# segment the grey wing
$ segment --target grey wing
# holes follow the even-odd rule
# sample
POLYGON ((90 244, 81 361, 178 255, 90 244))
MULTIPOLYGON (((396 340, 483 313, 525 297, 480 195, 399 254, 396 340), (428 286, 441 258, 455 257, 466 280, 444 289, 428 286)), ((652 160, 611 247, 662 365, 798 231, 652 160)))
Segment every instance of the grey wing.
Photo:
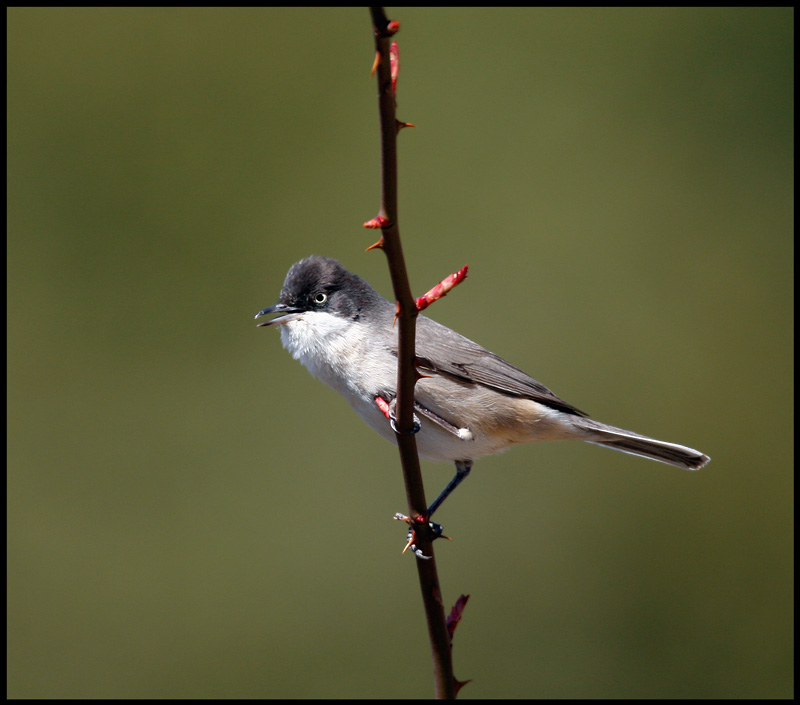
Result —
POLYGON ((418 316, 417 323, 416 354, 418 365, 422 373, 431 372, 482 385, 508 394, 522 396, 563 412, 584 417, 588 415, 560 398, 543 385, 532 378, 524 372, 483 347, 446 327, 424 316, 418 316))

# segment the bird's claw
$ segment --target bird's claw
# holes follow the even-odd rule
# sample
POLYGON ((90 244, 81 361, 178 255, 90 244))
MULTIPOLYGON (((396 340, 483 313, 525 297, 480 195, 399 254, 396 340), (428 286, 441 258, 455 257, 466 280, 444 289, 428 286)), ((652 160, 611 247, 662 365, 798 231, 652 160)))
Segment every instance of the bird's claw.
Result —
MULTIPOLYGON (((413 422, 414 424, 412 429, 410 432, 414 434, 420 432, 421 426, 417 417, 414 413, 413 422)), ((395 424, 395 420, 392 416, 390 419, 390 425, 392 429, 395 433, 400 433, 395 424)))
MULTIPOLYGON (((416 547, 416 530, 414 529, 413 522, 409 517, 401 513, 396 513, 394 517, 397 520, 403 521, 409 524, 409 530, 407 536, 407 542, 402 552, 403 554, 410 548, 417 557, 421 559, 428 560, 433 557, 424 555, 421 549, 416 547)), ((431 530, 433 534, 432 540, 439 538, 451 539, 443 534, 443 526, 435 522, 429 521, 428 526, 431 530)))
MULTIPOLYGON (((389 404, 382 395, 375 396, 375 402, 382 413, 390 422, 390 426, 395 433, 400 434, 401 432, 396 425, 396 416, 395 412, 397 401, 396 397, 389 404)), ((413 413, 413 426, 410 433, 415 434, 421 430, 421 426, 417 415, 413 413)))

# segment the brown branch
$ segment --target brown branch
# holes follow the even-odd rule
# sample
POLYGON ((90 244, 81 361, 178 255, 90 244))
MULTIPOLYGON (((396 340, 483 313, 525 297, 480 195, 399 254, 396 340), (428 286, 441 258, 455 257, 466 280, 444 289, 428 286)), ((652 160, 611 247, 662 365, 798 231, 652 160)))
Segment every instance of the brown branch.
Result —
POLYGON ((436 698, 455 698, 458 685, 453 675, 450 635, 447 628, 432 544, 432 535, 427 523, 427 508, 422 481, 415 437, 413 433, 414 387, 416 382, 415 355, 415 329, 418 310, 411 292, 398 227, 397 186, 397 135, 401 125, 396 119, 395 92, 399 62, 396 48, 392 49, 391 38, 399 28, 399 23, 389 21, 382 7, 372 7, 371 12, 376 50, 376 64, 380 121, 382 168, 381 208, 377 217, 364 225, 381 228, 382 238, 377 244, 386 254, 397 305, 398 337, 398 373, 396 414, 397 440, 401 459, 412 528, 416 530, 416 545, 430 560, 416 560, 433 658, 436 698))

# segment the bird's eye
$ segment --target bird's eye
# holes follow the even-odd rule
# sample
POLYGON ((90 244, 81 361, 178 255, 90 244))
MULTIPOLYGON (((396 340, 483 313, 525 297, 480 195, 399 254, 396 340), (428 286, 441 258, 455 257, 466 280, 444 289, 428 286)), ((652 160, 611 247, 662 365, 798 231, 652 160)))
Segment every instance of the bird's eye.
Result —
POLYGON ((319 305, 324 304, 327 300, 327 295, 323 292, 318 292, 313 295, 313 302, 319 305))

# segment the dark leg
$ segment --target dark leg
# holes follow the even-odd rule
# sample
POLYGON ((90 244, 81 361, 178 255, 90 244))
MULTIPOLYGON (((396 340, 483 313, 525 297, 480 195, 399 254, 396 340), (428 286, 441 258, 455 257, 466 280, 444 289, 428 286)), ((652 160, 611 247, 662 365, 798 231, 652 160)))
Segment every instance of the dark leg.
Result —
MULTIPOLYGON (((471 470, 472 466, 472 461, 456 461, 456 474, 446 487, 428 508, 428 524, 433 533, 433 539, 440 538, 449 538, 443 535, 443 529, 441 525, 431 521, 429 519, 444 501, 463 480, 467 477, 471 470)), ((432 556, 425 556, 420 549, 417 548, 415 543, 416 537, 414 526, 412 520, 408 517, 399 513, 395 515, 395 519, 402 520, 410 525, 407 537, 407 542, 403 552, 405 552, 410 547, 419 559, 428 559, 432 556)))
POLYGON ((444 501, 463 480, 467 477, 471 470, 472 466, 472 461, 456 461, 456 474, 453 478, 427 510, 429 519, 444 501))

